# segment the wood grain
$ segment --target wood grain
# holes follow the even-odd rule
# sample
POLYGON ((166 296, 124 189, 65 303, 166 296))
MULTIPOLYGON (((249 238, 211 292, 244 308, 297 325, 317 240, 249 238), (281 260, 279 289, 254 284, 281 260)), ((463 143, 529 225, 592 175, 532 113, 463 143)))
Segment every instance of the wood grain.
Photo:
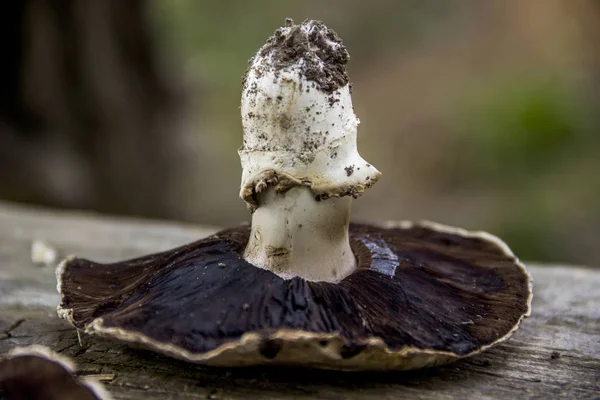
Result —
POLYGON ((58 302, 55 286, 54 268, 35 266, 30 259, 31 241, 42 239, 54 246, 62 255, 75 254, 100 261, 112 261, 167 249, 213 233, 217 228, 99 216, 90 214, 35 209, 0 202, 0 355, 13 347, 39 343, 74 358, 82 374, 112 377, 103 382, 116 399, 207 399, 277 398, 346 399, 372 398, 391 399, 500 399, 513 398, 550 399, 557 398, 580 399, 600 399, 600 271, 580 267, 528 265, 535 284, 532 316, 525 320, 518 332, 508 341, 485 353, 441 368, 401 373, 350 373, 278 368, 214 369, 189 364, 98 338, 82 335, 80 344, 75 329, 56 317, 55 308, 58 302))

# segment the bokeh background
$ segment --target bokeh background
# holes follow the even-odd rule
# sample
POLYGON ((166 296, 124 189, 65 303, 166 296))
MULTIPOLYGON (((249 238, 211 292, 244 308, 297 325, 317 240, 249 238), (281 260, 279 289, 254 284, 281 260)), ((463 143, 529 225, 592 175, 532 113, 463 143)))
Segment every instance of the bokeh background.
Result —
POLYGON ((321 19, 342 37, 351 55, 349 69, 356 112, 360 119, 359 146, 362 155, 384 173, 381 181, 354 203, 354 220, 429 219, 448 224, 491 231, 506 240, 522 259, 600 265, 600 2, 593 0, 446 0, 336 0, 278 1, 113 0, 93 1, 24 0, 2 2, 0 16, 0 40, 4 54, 0 69, 0 199, 18 202, 226 226, 250 219, 238 193, 241 170, 237 153, 242 137, 239 109, 241 81, 248 60, 287 16, 299 22, 306 18, 321 19))

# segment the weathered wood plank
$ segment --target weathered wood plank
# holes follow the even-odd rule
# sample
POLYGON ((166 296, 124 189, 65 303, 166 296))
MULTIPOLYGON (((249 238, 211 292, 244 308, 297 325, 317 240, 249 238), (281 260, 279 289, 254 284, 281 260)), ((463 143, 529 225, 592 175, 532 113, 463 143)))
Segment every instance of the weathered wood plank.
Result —
POLYGON ((117 399, 280 398, 348 398, 416 399, 499 398, 600 398, 600 270, 555 266, 529 266, 536 284, 532 315, 509 341, 481 355, 444 367, 422 371, 395 373, 350 373, 278 368, 211 369, 172 360, 145 350, 137 350, 96 337, 82 336, 81 346, 74 328, 56 317, 55 308, 58 302, 53 268, 34 266, 29 258, 32 240, 42 239, 55 246, 63 255, 72 253, 99 260, 110 261, 162 250, 194 240, 212 233, 216 229, 177 224, 104 217, 66 212, 53 212, 0 203, 0 354, 4 354, 12 347, 39 343, 75 358, 83 375, 107 374, 115 378, 104 382, 117 399))

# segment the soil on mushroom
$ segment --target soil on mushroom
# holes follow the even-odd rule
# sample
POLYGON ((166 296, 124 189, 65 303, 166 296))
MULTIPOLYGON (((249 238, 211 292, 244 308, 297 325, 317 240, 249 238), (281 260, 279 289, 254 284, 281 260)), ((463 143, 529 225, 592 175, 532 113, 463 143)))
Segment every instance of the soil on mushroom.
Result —
MULTIPOLYGON (((347 84, 349 80, 346 70, 346 65, 349 59, 349 54, 336 32, 328 28, 321 21, 312 21, 310 30, 307 35, 302 29, 304 23, 300 25, 294 25, 292 20, 286 20, 287 27, 277 29, 257 55, 262 58, 262 69, 266 70, 273 67, 277 72, 293 65, 299 65, 300 73, 309 81, 315 82, 317 88, 327 93, 331 93, 347 84), (272 53, 272 58, 267 57, 268 53, 272 53), (305 62, 297 63, 302 58, 305 62), (289 28, 289 33, 285 32, 289 28)), ((252 65, 254 59, 249 61, 252 65)))

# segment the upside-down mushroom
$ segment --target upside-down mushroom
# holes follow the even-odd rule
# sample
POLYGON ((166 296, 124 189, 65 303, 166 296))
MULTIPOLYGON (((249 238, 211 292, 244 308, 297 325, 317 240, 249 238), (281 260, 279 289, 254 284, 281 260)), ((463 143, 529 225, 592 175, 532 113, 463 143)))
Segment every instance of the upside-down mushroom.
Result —
POLYGON ((139 344, 180 359, 211 365, 291 364, 336 369, 411 369, 442 364, 480 352, 509 337, 530 311, 531 281, 524 267, 501 240, 487 233, 474 233, 437 224, 401 222, 382 225, 349 224, 351 201, 376 182, 381 173, 358 155, 356 140, 358 121, 353 110, 346 66, 349 56, 338 35, 318 21, 308 20, 297 26, 289 19, 254 56, 244 78, 241 108, 244 136, 240 155, 243 171, 240 195, 252 213, 252 225, 231 228, 179 248, 122 262, 101 264, 71 256, 57 267, 58 290, 61 295, 59 315, 86 332, 139 344))

